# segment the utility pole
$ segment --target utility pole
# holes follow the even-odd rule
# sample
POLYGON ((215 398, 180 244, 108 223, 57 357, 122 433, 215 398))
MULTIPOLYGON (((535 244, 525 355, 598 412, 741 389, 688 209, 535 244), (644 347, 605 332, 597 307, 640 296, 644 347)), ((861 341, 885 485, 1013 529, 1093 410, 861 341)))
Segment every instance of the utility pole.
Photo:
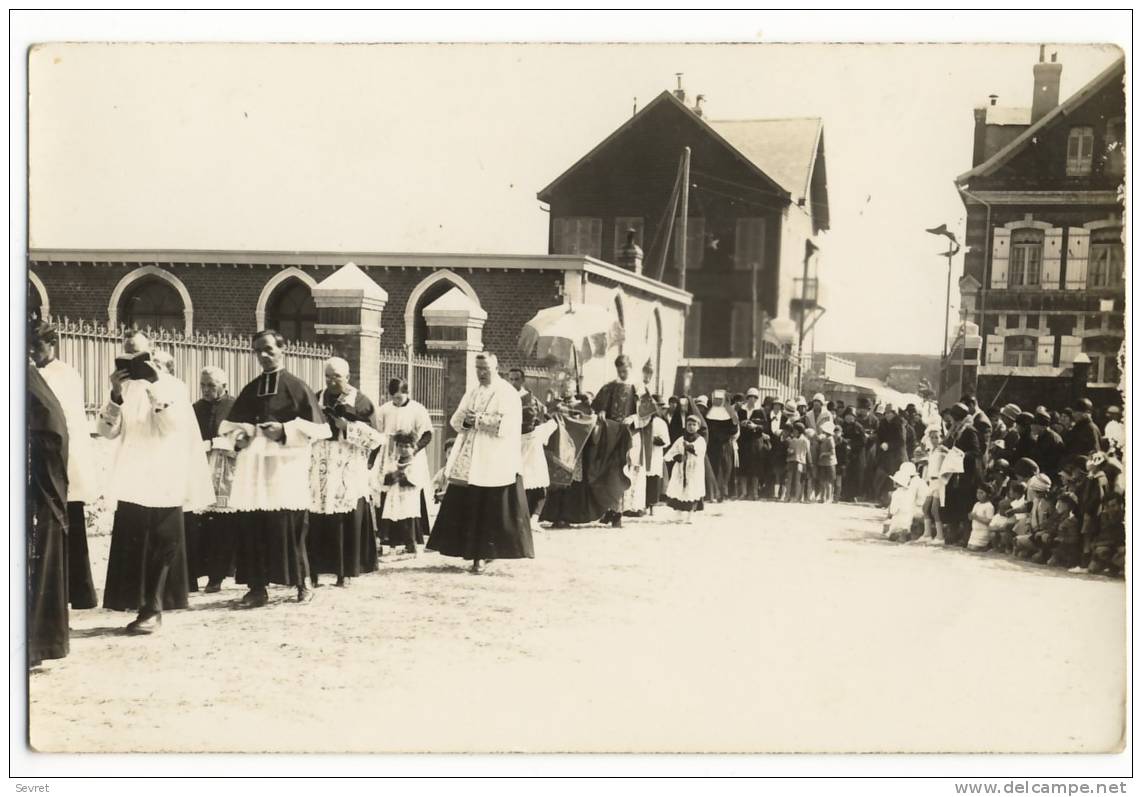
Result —
POLYGON ((681 216, 679 257, 680 269, 679 287, 684 290, 686 285, 686 276, 688 241, 688 217, 691 150, 688 146, 684 148, 683 160, 681 204, 681 216))
POLYGON ((802 389, 803 367, 804 364, 803 349, 805 334, 805 319, 807 311, 807 289, 810 257, 818 248, 810 241, 806 239, 803 263, 803 274, 801 282, 801 304, 799 316, 799 336, 797 354, 797 383, 796 388, 799 394, 802 389))

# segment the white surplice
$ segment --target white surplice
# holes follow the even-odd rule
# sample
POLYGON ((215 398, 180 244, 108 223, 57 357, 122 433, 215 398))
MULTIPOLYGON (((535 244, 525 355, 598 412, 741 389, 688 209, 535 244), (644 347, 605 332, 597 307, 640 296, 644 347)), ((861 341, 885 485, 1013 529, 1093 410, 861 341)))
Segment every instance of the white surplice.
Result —
POLYGON ((478 487, 500 487, 513 484, 520 471, 522 452, 521 440, 522 406, 518 392, 512 385, 495 375, 488 386, 478 384, 467 391, 449 422, 458 435, 449 457, 447 468, 449 479, 478 487), (470 411, 476 414, 475 426, 469 430, 463 427, 464 415, 470 411))
MULTIPOLYGON (((381 453, 376 460, 370 474, 373 493, 387 492, 390 488, 383 483, 384 475, 396 468, 396 445, 394 441, 397 435, 409 435, 417 441, 427 432, 433 432, 433 424, 428 410, 419 402, 409 399, 400 407, 390 400, 377 409, 377 427, 384 436, 385 440, 381 453)), ((427 451, 423 449, 415 453, 408 471, 409 480, 421 485, 428 485, 431 481, 427 451)))
POLYGON ((67 501, 92 503, 99 495, 96 477, 96 469, 90 436, 90 429, 85 410, 84 385, 81 375, 71 366, 56 359, 38 370, 55 395, 64 412, 68 434, 68 459, 67 466, 68 484, 67 501))
POLYGON ((147 507, 160 508, 181 507, 186 511, 200 510, 211 505, 215 499, 211 478, 197 423, 185 384, 164 372, 155 383, 139 380, 128 380, 122 387, 122 404, 108 403, 101 412, 97 426, 100 435, 119 442, 108 487, 108 498, 147 507))
MULTIPOLYGON (((310 453, 310 486, 311 496, 310 511, 322 514, 339 514, 354 511, 360 499, 370 496, 369 453, 384 443, 384 435, 367 423, 355 420, 348 422, 343 438, 314 441, 310 453)), ((343 399, 349 406, 353 406, 358 392, 350 386, 343 399)), ((320 405, 323 396, 320 391, 317 396, 320 405)))

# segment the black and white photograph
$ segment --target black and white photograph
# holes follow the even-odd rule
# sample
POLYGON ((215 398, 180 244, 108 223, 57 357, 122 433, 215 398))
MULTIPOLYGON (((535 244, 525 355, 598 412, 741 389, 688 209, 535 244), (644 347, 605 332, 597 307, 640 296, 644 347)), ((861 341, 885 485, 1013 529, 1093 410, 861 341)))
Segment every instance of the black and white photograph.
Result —
MULTIPOLYGON (((152 754, 277 754, 284 767, 299 754, 736 754, 753 775, 790 753, 808 777, 815 758, 857 753, 874 764, 916 756, 908 775, 971 779, 971 760, 999 775, 1062 772, 1105 779, 1130 771, 1130 584, 1129 38, 1107 13, 1103 36, 1076 40, 1066 14, 1048 15, 1017 41, 971 11, 977 35, 943 42, 923 24, 894 42, 874 36, 877 14, 854 12, 848 37, 827 34, 767 38, 764 12, 753 31, 692 40, 680 16, 666 38, 639 29, 651 12, 593 16, 602 33, 559 36, 554 15, 518 34, 395 36, 379 12, 350 34, 259 35, 254 11, 232 39, 185 11, 187 35, 36 34, 12 53, 14 107, 26 106, 24 150, 13 147, 12 183, 27 199, 12 215, 12 479, 12 617, 13 745, 46 783, 56 762, 117 760, 116 777, 152 754)), ((165 775, 194 776, 196 759, 179 759, 165 775)), ((961 793, 935 780, 910 793, 961 793)))

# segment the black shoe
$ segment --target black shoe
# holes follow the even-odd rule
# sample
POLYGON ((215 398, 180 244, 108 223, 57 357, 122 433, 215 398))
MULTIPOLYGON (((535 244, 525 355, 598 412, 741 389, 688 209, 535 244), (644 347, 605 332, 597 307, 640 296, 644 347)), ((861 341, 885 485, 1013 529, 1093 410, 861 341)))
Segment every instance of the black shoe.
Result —
POLYGON ((129 635, 152 635, 160 629, 162 624, 161 617, 161 613, 155 613, 146 616, 140 615, 133 621, 126 626, 126 633, 129 635))
POLYGON ((611 528, 622 528, 622 515, 617 513, 613 517, 611 521, 611 528))
POLYGON ((298 589, 298 596, 297 601, 300 603, 309 603, 314 599, 315 595, 312 590, 303 587, 298 589))
POLYGON ((218 593, 221 589, 221 582, 210 581, 205 588, 204 592, 208 594, 218 593))
POLYGON ((252 588, 241 598, 240 603, 243 607, 250 608, 257 608, 266 606, 268 603, 268 594, 265 588, 252 588))

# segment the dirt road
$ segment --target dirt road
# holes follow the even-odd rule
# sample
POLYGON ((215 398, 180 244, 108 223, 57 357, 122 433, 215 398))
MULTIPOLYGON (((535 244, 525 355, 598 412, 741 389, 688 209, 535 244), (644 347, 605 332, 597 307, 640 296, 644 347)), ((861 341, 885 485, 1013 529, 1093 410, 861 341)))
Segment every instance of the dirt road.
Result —
MULTIPOLYGON (((618 531, 599 527, 537 533, 535 561, 496 562, 485 575, 469 575, 460 562, 429 554, 384 564, 382 572, 355 580, 347 590, 324 585, 311 605, 296 605, 285 588, 274 593, 272 606, 251 612, 233 608, 242 590, 229 582, 220 594, 191 596, 191 610, 167 613, 161 636, 134 639, 119 632, 130 616, 101 610, 72 613, 72 655, 31 675, 32 744, 44 751, 976 751, 1108 751, 1120 743, 1125 689, 1125 588, 1122 581, 1064 574, 987 555, 886 543, 879 538, 879 513, 867 507, 739 504, 714 507, 691 526, 674 524, 669 509, 618 531)), ((105 570, 107 538, 96 538, 93 554, 98 583, 105 570)))

